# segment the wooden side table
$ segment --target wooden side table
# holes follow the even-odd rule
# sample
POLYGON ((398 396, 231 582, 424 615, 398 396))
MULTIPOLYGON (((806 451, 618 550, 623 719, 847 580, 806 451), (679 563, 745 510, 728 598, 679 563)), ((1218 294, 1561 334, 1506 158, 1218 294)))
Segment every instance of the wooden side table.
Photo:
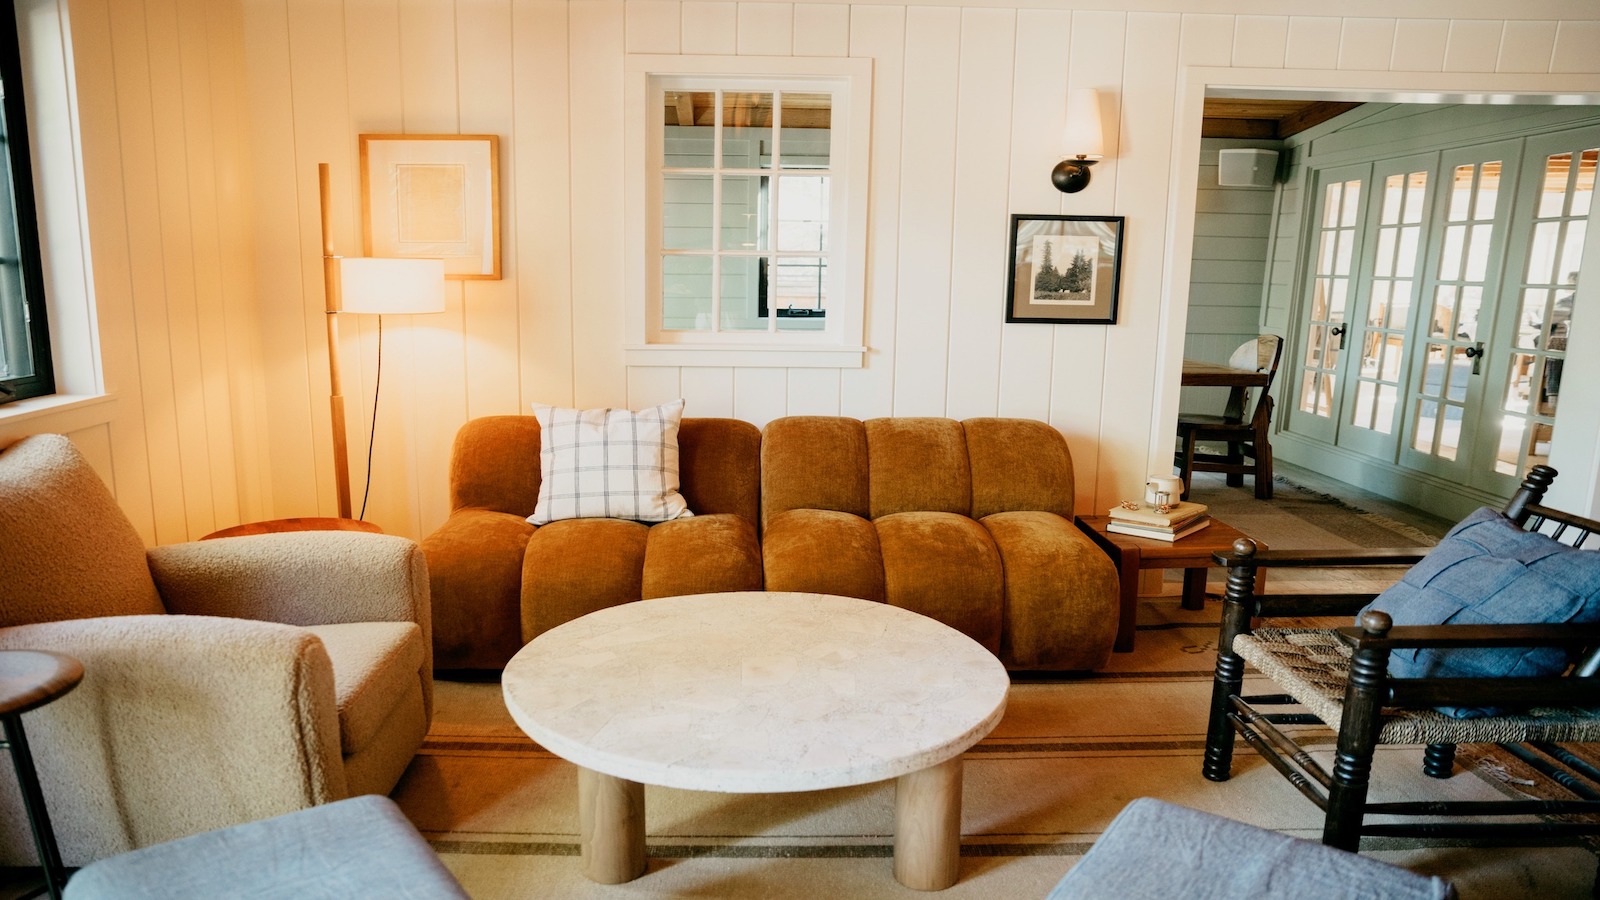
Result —
MULTIPOLYGON (((1105 527, 1110 521, 1109 516, 1077 516, 1077 526, 1108 554, 1117 567, 1120 587, 1119 623, 1114 648, 1116 652, 1131 652, 1134 648, 1140 570, 1184 568, 1183 608, 1191 610, 1204 609, 1206 570, 1214 565, 1211 559, 1212 552, 1229 550, 1236 539, 1249 536, 1213 516, 1207 528, 1174 542, 1169 542, 1108 532, 1105 527)), ((1267 549, 1266 543, 1252 537, 1260 549, 1267 549)))
POLYGON ((0 723, 4 729, 4 748, 10 751, 45 881, 45 888, 52 900, 59 900, 66 878, 21 718, 23 713, 47 704, 70 692, 81 680, 84 672, 82 664, 74 658, 53 652, 26 650, 2 650, 0 654, 0 723))

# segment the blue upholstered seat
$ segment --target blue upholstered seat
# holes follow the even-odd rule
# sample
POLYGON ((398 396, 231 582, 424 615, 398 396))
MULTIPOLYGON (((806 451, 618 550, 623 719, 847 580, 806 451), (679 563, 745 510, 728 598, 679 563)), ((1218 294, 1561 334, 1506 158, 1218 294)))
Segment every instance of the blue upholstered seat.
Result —
POLYGON ((1124 808, 1092 848, 1053 889, 1046 900, 1172 900, 1250 900, 1254 898, 1314 898, 1332 900, 1447 900, 1456 896, 1448 882, 1420 875, 1376 860, 1155 799, 1141 797, 1124 808))
POLYGON ((67 884, 65 900, 214 900, 226 897, 248 897, 254 900, 350 900, 354 898, 384 898, 388 900, 464 900, 468 896, 400 810, 385 796, 365 795, 264 820, 203 833, 103 859, 78 871, 67 884))

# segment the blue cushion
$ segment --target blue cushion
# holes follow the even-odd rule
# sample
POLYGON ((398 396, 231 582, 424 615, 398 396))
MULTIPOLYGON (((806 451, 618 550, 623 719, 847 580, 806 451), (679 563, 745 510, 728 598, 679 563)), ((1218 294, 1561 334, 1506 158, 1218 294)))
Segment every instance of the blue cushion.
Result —
POLYGON ((65 889, 65 900, 211 900, 248 897, 252 900, 346 900, 363 896, 388 900, 467 900, 467 895, 400 809, 385 796, 364 795, 267 819, 199 834, 103 859, 86 866, 71 877, 65 889))
MULTIPOLYGON (((1600 623, 1600 553, 1568 547, 1542 534, 1525 531, 1496 510, 1482 507, 1457 524, 1426 557, 1365 608, 1386 611, 1397 625, 1573 623, 1600 623)), ((1566 652, 1558 648, 1514 648, 1410 649, 1392 651, 1389 672, 1396 677, 1533 677, 1559 674, 1571 663, 1566 652)), ((1441 710, 1459 718, 1498 714, 1495 708, 1452 707, 1441 710)))

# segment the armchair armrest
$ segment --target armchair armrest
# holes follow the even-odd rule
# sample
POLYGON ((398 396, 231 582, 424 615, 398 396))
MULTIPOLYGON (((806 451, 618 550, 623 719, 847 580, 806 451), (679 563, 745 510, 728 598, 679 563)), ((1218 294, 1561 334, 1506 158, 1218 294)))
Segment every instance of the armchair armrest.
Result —
POLYGON ((1240 548, 1238 541, 1232 551, 1217 551, 1212 554, 1213 563, 1225 567, 1281 568, 1410 566, 1418 562, 1432 549, 1427 547, 1341 550, 1255 550, 1253 541, 1248 548, 1240 548))
MULTIPOLYGON (((70 866, 155 843, 342 798, 347 793, 331 664, 321 642, 307 631, 289 626, 233 619, 158 615, 70 620, 0 629, 0 648, 48 649, 71 655, 84 663, 85 678, 71 694, 29 713, 27 725, 65 860, 70 866)), ((29 859, 29 842, 20 807, 0 813, 0 839, 9 865, 29 859)))
POLYGON ((349 532, 298 532, 240 537, 156 547, 147 552, 150 571, 169 613, 263 620, 301 626, 380 621, 413 622, 430 631, 429 584, 425 559, 414 542, 400 537, 349 532))

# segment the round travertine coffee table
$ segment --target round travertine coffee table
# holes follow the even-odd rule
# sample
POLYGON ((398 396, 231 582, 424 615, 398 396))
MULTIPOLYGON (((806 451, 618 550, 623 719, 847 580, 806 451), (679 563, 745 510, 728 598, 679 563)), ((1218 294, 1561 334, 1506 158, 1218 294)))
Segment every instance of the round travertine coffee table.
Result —
POLYGON ((745 592, 650 599, 597 611, 540 635, 513 658, 503 673, 504 700, 517 725, 549 751, 578 765, 581 852, 586 876, 601 883, 622 883, 644 873, 644 785, 739 793, 807 791, 896 779, 895 876, 908 887, 937 891, 955 883, 960 859, 961 753, 988 733, 1003 715, 1009 678, 997 659, 972 639, 934 620, 886 604, 818 594, 745 592))

